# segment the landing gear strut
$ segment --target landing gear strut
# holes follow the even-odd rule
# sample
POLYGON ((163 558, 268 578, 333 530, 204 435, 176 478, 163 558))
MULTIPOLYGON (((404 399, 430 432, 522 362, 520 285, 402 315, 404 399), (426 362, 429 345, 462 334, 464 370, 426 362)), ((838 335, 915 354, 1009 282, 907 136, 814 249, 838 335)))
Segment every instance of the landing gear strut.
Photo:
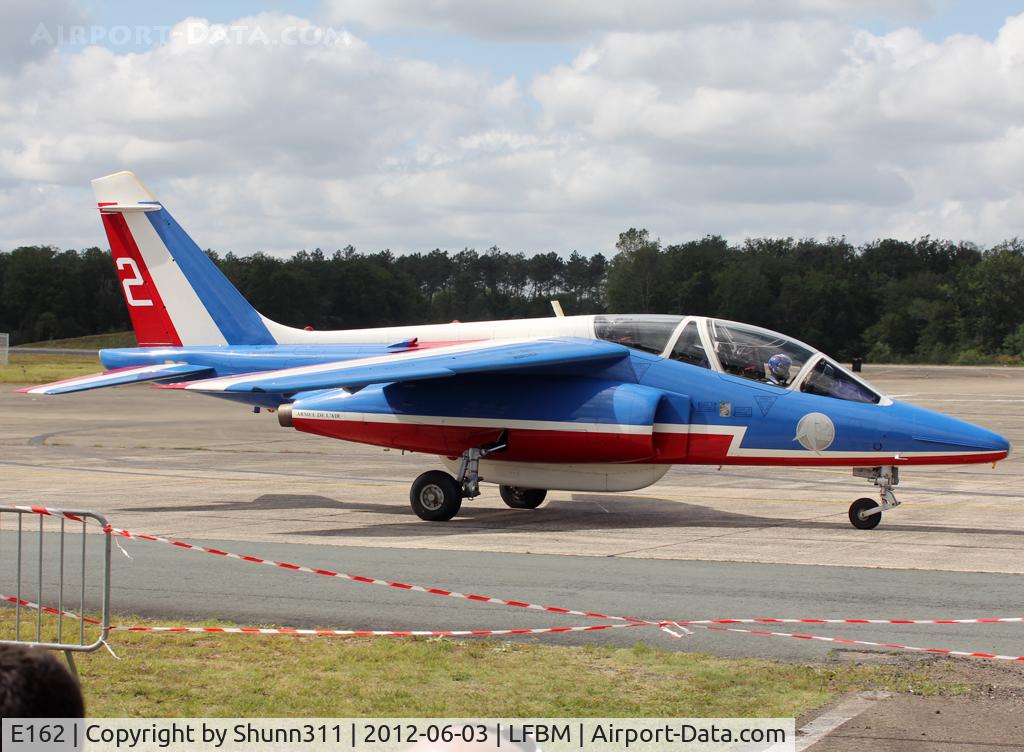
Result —
POLYGON ((503 432, 498 440, 490 444, 466 450, 463 454, 457 478, 443 471, 435 470, 426 472, 417 477, 412 485, 410 493, 410 503, 415 514, 423 520, 432 521, 448 521, 458 514, 463 498, 474 498, 479 495, 479 460, 488 455, 507 448, 507 435, 503 432))
POLYGON ((899 482, 899 475, 898 468, 893 466, 867 468, 853 468, 853 476, 867 478, 878 487, 881 503, 876 502, 869 498, 858 499, 852 503, 849 509, 849 518, 852 525, 857 528, 865 530, 877 527, 881 520, 882 512, 892 509, 900 504, 892 490, 899 482))

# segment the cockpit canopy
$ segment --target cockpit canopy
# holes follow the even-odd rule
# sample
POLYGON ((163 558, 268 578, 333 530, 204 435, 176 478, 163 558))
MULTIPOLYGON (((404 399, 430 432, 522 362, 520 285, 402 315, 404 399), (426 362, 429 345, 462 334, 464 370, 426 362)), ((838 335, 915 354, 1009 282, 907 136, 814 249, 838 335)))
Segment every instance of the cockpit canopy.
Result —
POLYGON ((661 355, 680 323, 685 319, 681 316, 661 315, 651 315, 629 315, 607 316, 600 315, 595 317, 595 333, 598 338, 621 344, 627 347, 661 355))
POLYGON ((707 320, 708 328, 715 352, 724 372, 751 379, 788 387, 793 378, 816 353, 808 347, 797 341, 774 332, 722 320, 707 320), (770 368, 769 361, 775 356, 785 356, 775 360, 782 363, 782 367, 770 368))
POLYGON ((799 341, 776 332, 745 324, 717 319, 660 315, 609 315, 594 317, 595 334, 598 338, 693 365, 772 385, 781 388, 850 401, 878 404, 883 400, 882 395, 822 353, 799 341))

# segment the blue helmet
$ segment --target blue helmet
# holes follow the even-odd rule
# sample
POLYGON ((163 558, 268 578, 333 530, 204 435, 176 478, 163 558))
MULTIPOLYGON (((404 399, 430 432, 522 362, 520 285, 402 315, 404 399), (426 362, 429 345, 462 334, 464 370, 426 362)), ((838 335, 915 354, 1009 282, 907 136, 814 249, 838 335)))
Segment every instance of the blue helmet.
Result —
POLYGON ((768 363, 769 371, 778 379, 788 379, 792 362, 791 358, 787 355, 782 353, 777 353, 769 358, 768 363))

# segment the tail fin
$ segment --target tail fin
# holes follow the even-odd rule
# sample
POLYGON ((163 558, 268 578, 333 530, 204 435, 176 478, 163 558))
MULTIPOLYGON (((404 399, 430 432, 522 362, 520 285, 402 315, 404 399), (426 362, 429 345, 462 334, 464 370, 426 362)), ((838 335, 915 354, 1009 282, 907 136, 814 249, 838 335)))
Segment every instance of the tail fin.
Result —
POLYGON ((155 198, 133 172, 123 171, 93 180, 92 184, 130 315, 140 346, 239 345, 276 344, 264 320, 155 198))

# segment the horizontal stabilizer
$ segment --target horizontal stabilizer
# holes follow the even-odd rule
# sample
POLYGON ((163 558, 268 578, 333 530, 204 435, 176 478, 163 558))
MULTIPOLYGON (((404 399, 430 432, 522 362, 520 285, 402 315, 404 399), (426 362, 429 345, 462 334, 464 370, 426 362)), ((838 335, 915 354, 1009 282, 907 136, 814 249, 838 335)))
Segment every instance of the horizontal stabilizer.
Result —
POLYGON ((200 374, 212 370, 208 367, 181 363, 167 363, 163 364, 122 368, 73 378, 42 385, 16 390, 21 393, 54 395, 129 384, 151 380, 200 374))
POLYGON ((609 364, 627 357, 628 350, 620 345, 598 340, 565 338, 510 341, 489 341, 336 362, 233 377, 209 379, 188 384, 185 389, 206 392, 292 393, 331 388, 361 388, 372 384, 433 379, 472 373, 495 373, 521 370, 550 368, 580 363, 609 364))

